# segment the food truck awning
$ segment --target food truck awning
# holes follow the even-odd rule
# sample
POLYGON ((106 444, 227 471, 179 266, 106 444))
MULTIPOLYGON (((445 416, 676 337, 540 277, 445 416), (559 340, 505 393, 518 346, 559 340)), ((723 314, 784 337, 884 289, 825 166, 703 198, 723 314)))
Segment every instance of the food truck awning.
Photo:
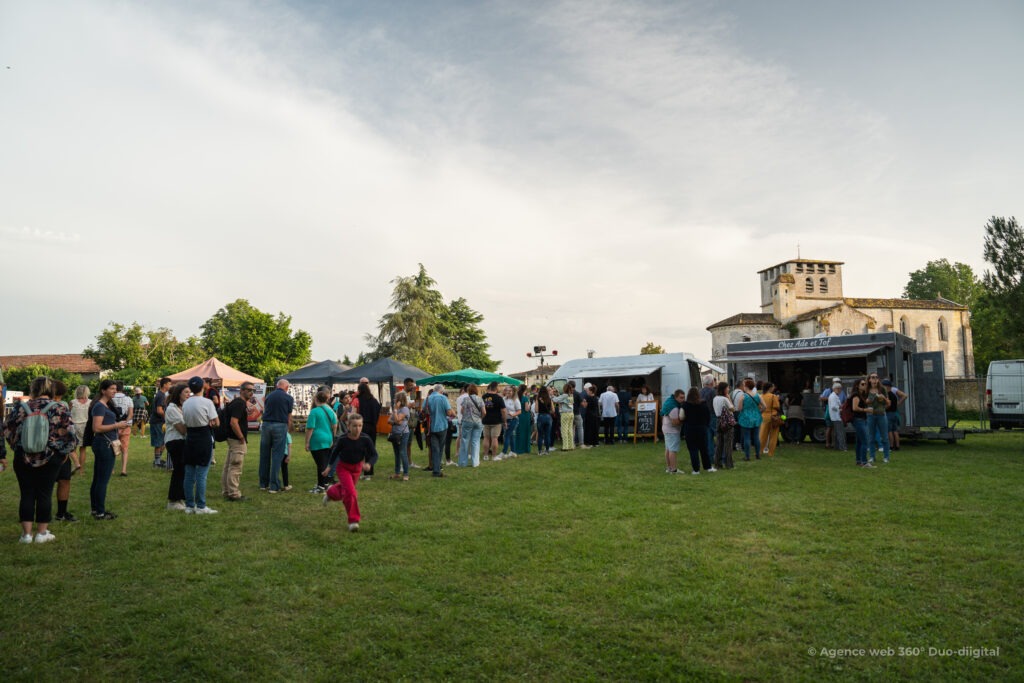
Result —
POLYGON ((798 348, 784 349, 775 348, 771 349, 741 350, 730 350, 725 358, 719 359, 728 362, 753 361, 758 362, 796 360, 811 360, 865 356, 891 345, 875 343, 862 344, 839 347, 798 348))
POLYGON ((627 366, 608 366, 604 367, 598 366, 587 367, 584 374, 589 377, 598 377, 605 378, 631 376, 647 376, 664 366, 659 364, 657 365, 627 366))

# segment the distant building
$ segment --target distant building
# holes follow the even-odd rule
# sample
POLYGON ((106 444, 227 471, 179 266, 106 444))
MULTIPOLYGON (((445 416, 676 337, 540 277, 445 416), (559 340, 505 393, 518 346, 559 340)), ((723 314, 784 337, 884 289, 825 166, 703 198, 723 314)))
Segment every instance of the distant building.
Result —
POLYGON ((877 332, 897 332, 915 339, 918 351, 943 351, 946 377, 975 377, 973 345, 969 311, 966 306, 943 298, 933 300, 850 298, 843 296, 842 262, 805 259, 795 259, 758 271, 761 299, 761 313, 740 313, 710 325, 707 329, 712 335, 712 360, 716 362, 725 357, 727 343, 819 336, 836 336, 877 332))
POLYGON ((543 384, 547 382, 555 371, 557 371, 560 365, 541 365, 534 369, 523 372, 508 374, 509 377, 520 380, 526 385, 531 386, 534 384, 543 384))
POLYGON ((83 381, 89 382, 99 378, 102 374, 100 368, 94 361, 79 354, 37 354, 35 355, 22 355, 0 356, 0 368, 6 371, 12 368, 20 368, 39 365, 54 369, 60 369, 72 373, 81 375, 83 381))

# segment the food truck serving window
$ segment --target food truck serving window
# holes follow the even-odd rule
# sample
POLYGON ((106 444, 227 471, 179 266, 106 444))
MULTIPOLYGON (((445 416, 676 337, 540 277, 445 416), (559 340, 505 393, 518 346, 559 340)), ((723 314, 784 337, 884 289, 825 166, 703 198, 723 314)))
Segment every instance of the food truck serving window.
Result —
POLYGON ((827 347, 818 349, 775 349, 751 351, 729 352, 727 357, 721 360, 729 362, 752 361, 767 361, 808 360, 866 356, 886 347, 888 345, 873 345, 848 348, 827 347))

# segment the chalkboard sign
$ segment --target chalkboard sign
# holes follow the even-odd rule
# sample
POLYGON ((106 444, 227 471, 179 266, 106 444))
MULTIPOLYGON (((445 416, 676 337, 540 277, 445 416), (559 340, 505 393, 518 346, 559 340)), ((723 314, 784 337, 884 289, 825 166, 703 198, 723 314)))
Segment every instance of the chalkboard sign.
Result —
POLYGON ((637 401, 635 411, 634 444, 639 437, 652 437, 656 439, 657 435, 657 427, 658 405, 656 401, 637 401))

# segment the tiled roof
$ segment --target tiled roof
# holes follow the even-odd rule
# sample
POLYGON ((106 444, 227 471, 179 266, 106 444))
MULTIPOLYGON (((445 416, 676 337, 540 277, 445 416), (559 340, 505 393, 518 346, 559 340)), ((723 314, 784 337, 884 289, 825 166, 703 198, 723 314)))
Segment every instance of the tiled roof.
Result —
POLYGON ((78 374, 100 374, 100 368, 94 361, 79 354, 37 354, 35 355, 22 355, 0 356, 0 366, 5 369, 25 367, 35 365, 40 365, 55 369, 59 369, 78 374))
POLYGON ((719 327, 738 325, 778 325, 778 321, 774 318, 773 314, 767 313, 740 313, 715 323, 705 329, 709 330, 719 327))
POLYGON ((831 306, 820 308, 805 312, 795 317, 791 322, 800 322, 817 318, 819 315, 837 308, 843 304, 835 304, 831 306))
POLYGON ((895 298, 845 298, 845 303, 856 308, 889 308, 967 310, 966 306, 944 299, 923 300, 895 298))

